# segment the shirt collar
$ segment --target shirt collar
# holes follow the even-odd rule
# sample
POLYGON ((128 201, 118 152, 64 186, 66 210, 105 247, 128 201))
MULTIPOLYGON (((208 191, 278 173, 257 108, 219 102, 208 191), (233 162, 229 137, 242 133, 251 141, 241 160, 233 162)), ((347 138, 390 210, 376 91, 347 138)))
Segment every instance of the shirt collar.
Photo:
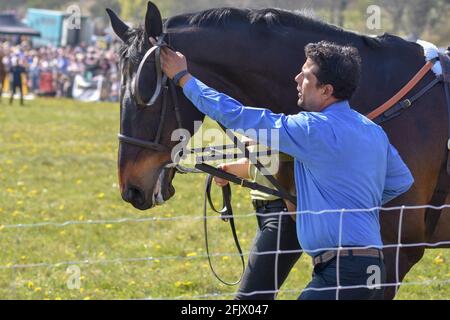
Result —
POLYGON ((345 109, 350 109, 349 101, 347 100, 340 100, 342 101, 338 101, 330 105, 321 111, 325 113, 337 111, 345 109))

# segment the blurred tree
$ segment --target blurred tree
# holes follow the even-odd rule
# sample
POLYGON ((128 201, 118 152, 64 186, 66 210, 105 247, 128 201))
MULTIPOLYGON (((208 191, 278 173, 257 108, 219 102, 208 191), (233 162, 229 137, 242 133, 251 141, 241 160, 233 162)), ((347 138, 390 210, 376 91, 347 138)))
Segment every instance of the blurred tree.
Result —
MULTIPOLYGON (((121 8, 121 18, 132 22, 136 24, 143 24, 148 0, 117 0, 121 8)), ((174 1, 170 0, 152 0, 153 3, 156 4, 161 12, 162 17, 168 17, 171 13, 174 1)))

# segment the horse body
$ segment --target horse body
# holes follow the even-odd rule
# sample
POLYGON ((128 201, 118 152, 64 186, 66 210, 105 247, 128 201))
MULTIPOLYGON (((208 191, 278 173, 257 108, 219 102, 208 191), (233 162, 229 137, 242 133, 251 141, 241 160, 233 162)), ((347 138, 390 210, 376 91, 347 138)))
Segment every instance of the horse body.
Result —
MULTIPOLYGON (((363 114, 367 114, 395 94, 425 64, 422 47, 390 35, 373 38, 349 32, 321 23, 309 18, 282 11, 271 10, 254 12, 234 9, 218 9, 191 15, 183 15, 171 18, 166 23, 168 40, 173 47, 187 56, 190 72, 208 85, 235 98, 244 104, 255 107, 266 107, 277 113, 293 114, 298 113, 295 77, 305 60, 304 47, 307 43, 323 40, 354 46, 358 49, 362 58, 362 76, 360 86, 350 102, 355 109, 363 114)), ((446 146, 448 119, 446 103, 442 85, 435 87, 401 115, 383 124, 392 144, 397 148, 413 174, 416 182, 408 192, 390 202, 388 206, 435 204, 440 205, 446 202, 450 184, 446 171, 447 150, 446 146)), ((382 233, 384 244, 398 244, 399 220, 403 218, 401 243, 417 243, 450 240, 450 214, 443 214, 430 210, 419 209, 406 211, 402 214, 390 211, 380 213, 382 233), (429 223, 433 217, 435 223, 429 223)), ((129 159, 134 157, 133 173, 118 169, 123 186, 122 193, 126 192, 126 183, 136 185, 149 178, 152 183, 139 186, 151 190, 158 181, 157 174, 168 159, 136 150, 136 146, 121 146, 119 157, 119 169, 130 165, 129 159), (138 156, 146 159, 137 161, 138 156)), ((386 265, 389 283, 398 283, 423 255, 424 247, 402 248, 398 253, 396 248, 384 249, 386 265), (396 257, 399 253, 399 277, 396 279, 396 257)), ((177 93, 183 120, 183 126, 193 133, 193 121, 204 118, 179 90, 177 93)), ((292 167, 280 167, 278 177, 287 189, 295 191, 292 167)), ((433 74, 428 74, 410 94, 414 94, 433 79, 433 74)), ((397 287, 387 287, 386 298, 394 298, 397 287)), ((146 23, 146 34, 152 34, 147 20, 152 18, 152 13, 147 12, 146 23)), ((173 170, 167 170, 164 180, 169 181, 175 176, 173 170)), ((176 125, 174 117, 169 117, 166 126, 173 129, 176 125)), ((142 118, 150 121, 152 111, 148 111, 142 118)), ((174 191, 165 192, 164 201, 171 197, 174 191)), ((137 107, 128 105, 128 112, 136 111, 137 107)), ((173 146, 174 142, 170 142, 166 135, 166 144, 173 146)), ((127 107, 122 103, 122 115, 127 107)), ((122 129, 126 126, 122 117, 122 129)), ((149 10, 156 9, 149 4, 149 10)))

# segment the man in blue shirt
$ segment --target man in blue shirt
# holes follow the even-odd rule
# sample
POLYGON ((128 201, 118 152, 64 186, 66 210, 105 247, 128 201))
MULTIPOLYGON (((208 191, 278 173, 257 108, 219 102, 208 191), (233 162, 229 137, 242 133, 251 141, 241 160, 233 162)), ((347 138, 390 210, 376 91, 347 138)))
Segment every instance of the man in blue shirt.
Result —
POLYGON ((296 78, 298 94, 298 105, 306 111, 293 115, 276 114, 267 109, 245 107, 234 99, 207 86, 187 73, 187 63, 184 55, 166 48, 162 51, 162 68, 169 78, 174 79, 183 87, 184 94, 199 110, 228 128, 236 130, 256 129, 250 138, 258 140, 258 129, 278 129, 280 142, 267 140, 268 147, 278 147, 279 151, 295 157, 295 178, 297 194, 297 235, 302 248, 313 257, 314 269, 313 278, 299 299, 379 299, 383 298, 385 275, 378 209, 368 210, 382 205, 408 190, 413 182, 413 177, 396 150, 390 143, 383 129, 351 108, 348 101, 356 89, 360 78, 361 62, 357 49, 322 41, 305 47, 306 61, 296 78))

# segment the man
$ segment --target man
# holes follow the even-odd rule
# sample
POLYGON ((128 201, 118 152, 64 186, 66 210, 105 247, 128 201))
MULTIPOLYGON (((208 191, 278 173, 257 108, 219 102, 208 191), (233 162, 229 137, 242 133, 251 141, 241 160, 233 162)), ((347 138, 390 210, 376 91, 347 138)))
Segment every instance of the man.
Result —
MULTIPOLYGON (((383 129, 351 108, 348 101, 356 89, 360 78, 361 62, 357 49, 322 41, 305 47, 306 61, 296 78, 298 94, 298 106, 307 111, 293 115, 275 114, 266 109, 244 107, 239 102, 208 87, 187 73, 187 64, 183 54, 166 49, 162 52, 162 68, 169 78, 175 78, 183 88, 184 93, 199 110, 231 129, 279 129, 279 150, 295 158, 295 177, 298 201, 297 208, 297 234, 301 247, 313 257, 314 271, 312 280, 299 298, 304 299, 382 299, 385 271, 381 249, 382 245, 378 211, 361 210, 380 206, 408 190, 413 182, 413 177, 396 150, 390 143, 383 129), (336 211, 331 213, 304 213, 331 209, 336 211), (357 209, 343 213, 343 209, 357 209)), ((272 146, 272 141, 268 141, 268 146, 272 146)), ((250 138, 258 140, 257 136, 250 138)))
MULTIPOLYGON (((254 209, 257 214, 258 231, 255 237, 249 254, 247 266, 244 273, 236 296, 236 300, 270 300, 275 299, 278 290, 286 279, 290 271, 300 257, 301 248, 297 239, 295 221, 291 215, 283 214, 280 218, 276 213, 297 211, 293 204, 278 197, 256 190, 251 190, 250 194, 254 209), (278 255, 278 261, 275 254, 263 254, 267 252, 274 252, 278 250, 291 252, 278 255), (275 287, 275 275, 277 279, 277 287, 275 287)), ((224 163, 219 165, 220 169, 244 179, 250 179, 254 182, 269 188, 275 188, 263 174, 248 159, 244 158, 233 162, 224 163)), ((293 161, 292 157, 282 153, 276 153, 263 157, 259 157, 259 161, 271 169, 279 167, 280 163, 293 161)), ((267 148, 255 145, 255 141, 244 138, 240 141, 249 143, 248 151, 253 152, 265 152, 267 148)), ((222 187, 230 182, 215 176, 214 180, 216 184, 222 187)))
POLYGON ((22 74, 26 73, 26 71, 22 64, 22 61, 18 58, 20 57, 13 56, 11 60, 11 67, 10 71, 11 75, 11 94, 9 104, 12 104, 16 90, 16 88, 19 88, 20 92, 20 103, 23 107, 24 103, 23 91, 22 82, 22 74))

